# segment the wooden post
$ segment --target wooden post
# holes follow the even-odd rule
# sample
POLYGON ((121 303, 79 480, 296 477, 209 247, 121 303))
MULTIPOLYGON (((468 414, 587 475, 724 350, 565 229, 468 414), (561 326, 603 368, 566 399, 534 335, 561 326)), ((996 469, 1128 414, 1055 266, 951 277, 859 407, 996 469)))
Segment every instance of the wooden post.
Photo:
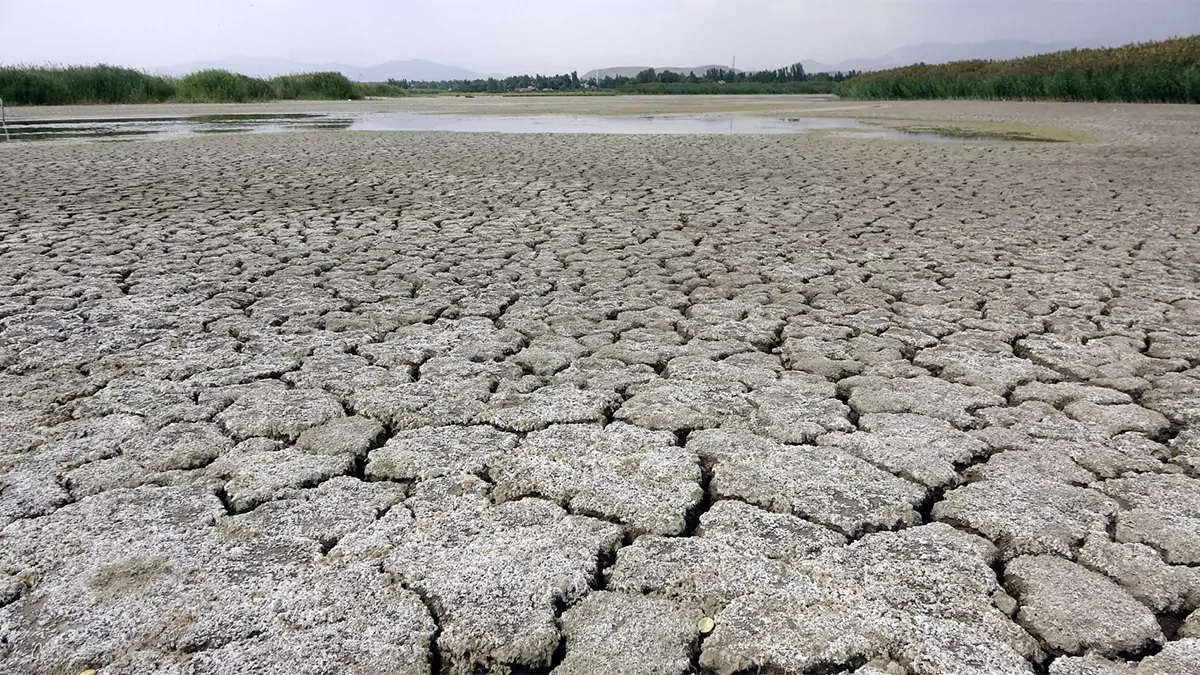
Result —
POLYGON ((11 139, 7 128, 5 115, 4 108, 4 102, 2 98, 0 98, 0 127, 3 127, 4 132, 6 141, 10 141, 11 139))

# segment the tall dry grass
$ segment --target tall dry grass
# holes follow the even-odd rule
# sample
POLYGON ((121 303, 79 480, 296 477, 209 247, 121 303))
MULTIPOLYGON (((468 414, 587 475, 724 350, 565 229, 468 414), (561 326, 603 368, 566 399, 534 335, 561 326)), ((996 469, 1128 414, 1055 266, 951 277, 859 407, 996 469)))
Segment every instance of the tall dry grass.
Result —
POLYGON ((1005 61, 963 61, 940 65, 921 64, 890 70, 867 73, 843 83, 837 92, 844 97, 864 99, 997 99, 1200 103, 1200 35, 1163 41, 1132 44, 1117 48, 1072 50, 1005 61))

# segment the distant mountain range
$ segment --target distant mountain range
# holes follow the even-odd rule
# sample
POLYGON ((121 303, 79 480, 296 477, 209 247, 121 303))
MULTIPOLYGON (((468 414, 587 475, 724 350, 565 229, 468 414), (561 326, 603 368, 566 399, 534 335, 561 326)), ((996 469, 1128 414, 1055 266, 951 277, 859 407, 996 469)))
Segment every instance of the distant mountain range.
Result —
MULTIPOLYGON (((364 82, 382 82, 389 79, 430 81, 467 80, 505 76, 492 73, 482 73, 421 59, 400 60, 364 67, 338 63, 309 63, 287 59, 246 57, 232 57, 220 60, 186 63, 158 69, 158 73, 166 75, 182 75, 204 69, 222 69, 257 77, 266 77, 303 72, 326 71, 341 72, 352 80, 364 82)), ((1070 43, 1039 43, 1015 40, 1003 40, 980 43, 927 43, 903 47, 874 58, 860 58, 837 63, 826 63, 810 60, 801 61, 809 73, 882 70, 921 62, 935 64, 972 59, 1003 60, 1076 48, 1089 48, 1117 46, 1119 41, 1092 39, 1070 43)), ((631 66, 594 69, 582 75, 582 79, 602 79, 607 76, 633 77, 650 67, 658 71, 672 71, 685 75, 692 73, 702 75, 710 69, 730 69, 724 65, 703 65, 694 67, 664 66, 631 66)))
POLYGON ((1078 48, 1092 48, 1118 46, 1121 42, 1096 38, 1079 42, 1063 43, 1039 43, 1015 40, 1000 40, 981 43, 926 43, 899 48, 876 58, 855 59, 839 63, 828 64, 810 60, 802 61, 807 73, 882 70, 919 63, 938 64, 955 61, 981 59, 986 60, 1005 60, 1078 48))
POLYGON ((389 79, 432 81, 454 80, 486 78, 493 75, 478 73, 462 68, 420 59, 391 61, 373 66, 363 67, 339 63, 309 63, 287 59, 246 57, 232 57, 218 60, 186 63, 158 69, 159 73, 166 75, 183 75, 201 70, 212 69, 226 70, 254 77, 268 77, 305 72, 320 72, 329 71, 340 72, 353 80, 361 82, 383 82, 389 79))
MULTIPOLYGON (((1003 40, 980 43, 926 43, 899 48, 876 58, 861 58, 838 63, 824 63, 812 60, 802 60, 806 72, 813 73, 882 70, 919 63, 937 64, 970 59, 1004 60, 1077 48, 1088 48, 1117 46, 1118 42, 1099 39, 1093 39, 1080 42, 1064 43, 1039 43, 1015 40, 1003 40)), ((701 76, 711 68, 730 70, 729 65, 707 65, 695 67, 674 67, 637 66, 604 68, 592 70, 582 76, 585 80, 619 76, 632 77, 645 70, 652 67, 657 71, 673 71, 685 75, 691 72, 701 76)))

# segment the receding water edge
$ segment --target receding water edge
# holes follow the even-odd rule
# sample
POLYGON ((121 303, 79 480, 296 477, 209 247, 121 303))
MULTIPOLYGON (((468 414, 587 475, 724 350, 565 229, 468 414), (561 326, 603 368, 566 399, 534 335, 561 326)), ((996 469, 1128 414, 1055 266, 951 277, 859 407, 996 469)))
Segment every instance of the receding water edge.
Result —
POLYGON ((860 119, 821 117, 768 117, 748 115, 694 114, 673 114, 622 116, 550 115, 497 116, 492 115, 394 113, 332 114, 291 113, 285 114, 204 115, 200 116, 92 119, 49 119, 9 120, 8 129, 12 142, 63 139, 109 140, 231 133, 265 133, 327 130, 527 134, 674 135, 768 135, 822 133, 842 138, 861 138, 934 142, 956 142, 990 140, 1027 141, 1055 141, 1032 134, 995 134, 951 128, 896 129, 860 119))

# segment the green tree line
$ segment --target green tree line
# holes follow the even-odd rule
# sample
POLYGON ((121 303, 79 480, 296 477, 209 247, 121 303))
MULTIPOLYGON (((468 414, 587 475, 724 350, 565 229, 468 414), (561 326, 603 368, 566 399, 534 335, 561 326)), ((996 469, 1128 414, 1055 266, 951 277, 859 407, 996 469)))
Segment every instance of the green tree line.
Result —
POLYGON ((997 99, 1200 103, 1200 35, 1157 42, 1139 43, 1116 48, 1071 50, 1005 61, 963 61, 940 65, 918 64, 896 69, 868 73, 842 84, 838 93, 844 97, 863 99, 997 99))
POLYGON ((389 80, 388 84, 403 90, 429 92, 493 93, 530 92, 565 92, 587 90, 598 90, 622 93, 832 93, 836 84, 856 76, 858 72, 806 74, 802 64, 797 63, 785 68, 752 72, 718 69, 710 69, 701 76, 694 73, 683 74, 668 70, 647 69, 633 77, 615 76, 584 80, 575 72, 553 75, 522 75, 509 77, 468 80, 417 81, 413 80, 389 80), (803 83, 818 83, 807 86, 795 86, 803 83), (789 85, 785 86, 753 86, 749 85, 789 85))
POLYGON ((442 91, 472 93, 505 93, 519 91, 576 91, 586 88, 577 73, 573 72, 568 74, 550 75, 521 75, 502 78, 494 78, 467 80, 452 80, 426 81, 389 79, 386 84, 406 91, 435 92, 442 91))
POLYGON ((163 77, 128 68, 101 65, 64 67, 0 67, 0 97, 9 105, 61 105, 65 104, 187 102, 240 102, 293 99, 357 99, 366 96, 401 96, 405 93, 388 85, 354 83, 340 73, 330 72, 296 74, 263 79, 217 70, 198 71, 181 78, 163 77))

